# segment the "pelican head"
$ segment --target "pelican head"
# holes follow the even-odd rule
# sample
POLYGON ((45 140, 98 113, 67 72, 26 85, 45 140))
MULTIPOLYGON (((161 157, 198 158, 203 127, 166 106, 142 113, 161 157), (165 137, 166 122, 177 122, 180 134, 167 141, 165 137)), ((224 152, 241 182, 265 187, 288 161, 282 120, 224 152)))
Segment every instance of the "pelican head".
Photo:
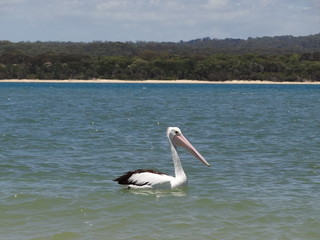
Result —
POLYGON ((183 135, 181 131, 178 127, 169 127, 167 130, 167 136, 171 144, 176 148, 177 146, 182 147, 186 149, 194 156, 202 162, 209 167, 211 166, 205 159, 192 145, 183 135))

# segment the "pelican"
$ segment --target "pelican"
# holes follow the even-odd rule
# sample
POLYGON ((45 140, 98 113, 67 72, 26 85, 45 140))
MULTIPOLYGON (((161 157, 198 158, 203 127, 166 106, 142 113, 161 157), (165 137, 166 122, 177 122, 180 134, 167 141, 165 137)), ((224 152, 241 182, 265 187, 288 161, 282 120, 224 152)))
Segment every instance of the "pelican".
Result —
POLYGON ((143 188, 170 189, 179 187, 185 185, 187 182, 187 178, 182 166, 179 155, 177 151, 177 147, 182 147, 186 149, 194 156, 210 168, 210 165, 205 159, 191 144, 183 135, 181 131, 178 127, 169 127, 167 130, 167 137, 170 144, 172 157, 174 165, 175 177, 164 174, 164 173, 149 169, 141 169, 130 171, 119 177, 115 179, 119 184, 124 185, 128 188, 143 188))

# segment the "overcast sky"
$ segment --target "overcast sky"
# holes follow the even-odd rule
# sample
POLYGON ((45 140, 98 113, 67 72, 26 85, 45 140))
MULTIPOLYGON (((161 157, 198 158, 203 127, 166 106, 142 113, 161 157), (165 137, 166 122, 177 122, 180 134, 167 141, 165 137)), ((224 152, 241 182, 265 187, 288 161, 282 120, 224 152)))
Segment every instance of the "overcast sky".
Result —
POLYGON ((320 32, 320 0, 49 0, 0 0, 0 40, 19 41, 82 41, 86 42, 95 41, 185 41, 203 37, 218 38, 241 38, 284 35, 303 36, 320 32))

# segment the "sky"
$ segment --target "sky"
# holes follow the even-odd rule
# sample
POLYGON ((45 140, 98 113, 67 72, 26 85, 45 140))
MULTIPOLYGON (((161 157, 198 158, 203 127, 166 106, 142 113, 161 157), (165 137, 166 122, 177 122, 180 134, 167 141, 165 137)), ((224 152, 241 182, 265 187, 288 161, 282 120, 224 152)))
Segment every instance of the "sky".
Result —
POLYGON ((320 0, 0 0, 0 40, 6 40, 14 42, 25 41, 68 41, 81 42, 104 41, 154 41, 158 42, 167 41, 173 42, 184 41, 207 37, 220 39, 229 38, 238 38, 245 39, 249 37, 280 36, 284 35, 303 36, 320 33, 320 0))

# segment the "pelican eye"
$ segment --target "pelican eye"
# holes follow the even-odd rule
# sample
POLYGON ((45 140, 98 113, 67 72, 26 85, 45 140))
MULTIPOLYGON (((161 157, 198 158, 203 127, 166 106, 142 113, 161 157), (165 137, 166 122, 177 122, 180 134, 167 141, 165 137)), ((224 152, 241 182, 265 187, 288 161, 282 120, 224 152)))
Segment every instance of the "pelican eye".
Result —
POLYGON ((179 134, 179 130, 178 132, 176 129, 175 134, 179 134))

